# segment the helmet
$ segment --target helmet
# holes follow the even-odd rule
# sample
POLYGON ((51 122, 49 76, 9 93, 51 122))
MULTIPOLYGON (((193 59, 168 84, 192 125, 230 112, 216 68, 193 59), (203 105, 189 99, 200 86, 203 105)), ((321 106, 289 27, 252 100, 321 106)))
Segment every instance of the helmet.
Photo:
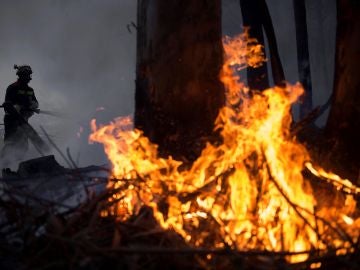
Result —
POLYGON ((20 76, 25 75, 30 75, 32 74, 32 70, 30 66, 28 65, 24 65, 20 66, 14 65, 14 69, 16 69, 17 70, 16 75, 20 76))

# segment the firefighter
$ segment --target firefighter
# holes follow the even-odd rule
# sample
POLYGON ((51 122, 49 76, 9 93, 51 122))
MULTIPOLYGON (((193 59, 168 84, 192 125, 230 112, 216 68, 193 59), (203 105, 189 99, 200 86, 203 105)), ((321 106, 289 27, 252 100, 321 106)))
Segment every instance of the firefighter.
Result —
POLYGON ((14 156, 14 151, 22 153, 26 152, 28 148, 28 139, 22 126, 25 119, 26 123, 38 108, 38 102, 35 96, 33 88, 28 85, 32 78, 32 70, 30 66, 26 65, 18 66, 14 64, 14 68, 18 77, 17 81, 8 86, 5 96, 5 101, 3 105, 5 111, 4 122, 5 127, 4 142, 4 146, 1 154, 2 158, 10 153, 8 152, 11 151, 11 155, 14 156), (18 119, 20 115, 22 119, 18 119))

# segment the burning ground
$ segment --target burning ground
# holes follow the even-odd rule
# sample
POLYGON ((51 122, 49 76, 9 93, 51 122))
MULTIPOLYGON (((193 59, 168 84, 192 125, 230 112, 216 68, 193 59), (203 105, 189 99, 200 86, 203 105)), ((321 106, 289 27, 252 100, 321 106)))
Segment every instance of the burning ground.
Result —
POLYGON ((291 105, 303 94, 301 85, 288 85, 284 88, 274 88, 259 92, 248 90, 236 75, 236 71, 249 65, 255 67, 263 61, 262 48, 245 35, 233 39, 228 37, 224 39, 225 61, 220 77, 227 91, 227 106, 221 110, 216 122, 216 129, 221 132, 222 142, 218 145, 208 144, 200 156, 189 169, 181 169, 181 162, 168 158, 158 157, 157 148, 138 130, 133 130, 129 118, 120 118, 110 125, 98 129, 93 121, 94 133, 90 139, 104 144, 105 150, 114 167, 113 172, 116 179, 125 179, 108 185, 110 189, 120 189, 113 197, 115 205, 101 214, 105 215, 115 215, 121 222, 138 213, 143 206, 149 206, 154 211, 154 215, 162 228, 172 230, 182 236, 192 247, 227 248, 238 250, 263 250, 275 252, 291 252, 300 254, 286 257, 287 261, 292 263, 305 261, 311 252, 323 253, 333 249, 338 255, 354 252, 359 236, 360 219, 356 210, 356 197, 360 190, 350 182, 316 167, 305 147, 298 143, 290 128, 292 121, 290 111, 291 105), (304 170, 329 181, 337 188, 347 192, 342 199, 331 203, 323 203, 328 199, 316 197, 310 182, 303 175, 304 170))
POLYGON ((145 137, 140 130, 134 129, 130 118, 122 117, 116 119, 109 125, 98 127, 93 119, 91 141, 102 143, 112 165, 111 177, 107 180, 107 189, 100 195, 89 195, 88 200, 76 209, 60 214, 53 210, 45 212, 40 223, 45 231, 38 236, 32 232, 25 243, 24 252, 18 254, 30 268, 49 264, 48 269, 99 269, 103 267, 114 267, 129 269, 156 269, 161 265, 168 269, 264 269, 275 268, 296 269, 336 267, 346 269, 359 267, 359 262, 355 259, 359 251, 360 218, 357 206, 360 189, 347 180, 320 168, 304 146, 300 144, 292 130, 291 106, 304 93, 301 85, 288 85, 283 88, 277 87, 260 92, 248 89, 235 73, 248 65, 255 67, 263 62, 262 48, 245 34, 234 38, 224 38, 225 61, 220 76, 226 90, 227 104, 219 113, 216 122, 216 130, 222 135, 219 143, 208 143, 201 155, 192 165, 185 164, 170 157, 159 157, 156 146, 145 137))

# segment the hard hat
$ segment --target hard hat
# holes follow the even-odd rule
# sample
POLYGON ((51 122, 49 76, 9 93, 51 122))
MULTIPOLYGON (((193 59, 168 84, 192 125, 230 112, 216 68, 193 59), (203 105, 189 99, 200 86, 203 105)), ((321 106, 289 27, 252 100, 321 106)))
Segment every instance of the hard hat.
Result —
POLYGON ((17 70, 16 75, 20 76, 23 75, 28 75, 32 74, 32 70, 30 66, 28 65, 21 65, 23 66, 14 65, 14 69, 16 69, 17 70))

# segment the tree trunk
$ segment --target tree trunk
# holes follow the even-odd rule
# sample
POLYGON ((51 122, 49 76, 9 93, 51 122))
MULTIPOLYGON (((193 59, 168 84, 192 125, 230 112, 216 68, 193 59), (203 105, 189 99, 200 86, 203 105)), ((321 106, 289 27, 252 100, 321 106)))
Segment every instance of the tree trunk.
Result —
POLYGON ((195 1, 187 0, 138 0, 137 71, 135 105, 135 126, 143 130, 152 142, 159 144, 159 150, 162 155, 171 155, 176 158, 188 160, 193 160, 199 155, 205 140, 213 135, 213 124, 219 109, 224 105, 225 99, 224 89, 218 77, 222 62, 221 21, 221 0, 199 0, 195 1))
MULTIPOLYGON (((249 27, 249 36, 257 39, 259 43, 265 46, 263 31, 265 31, 268 42, 270 57, 270 61, 274 83, 278 86, 283 86, 285 79, 284 73, 277 47, 277 43, 271 17, 265 0, 240 0, 240 4, 242 13, 244 26, 249 27)), ((248 84, 250 88, 255 89, 263 90, 269 87, 269 81, 268 76, 267 65, 265 62, 262 66, 255 68, 248 67, 247 70, 248 84)))
POLYGON ((302 103, 300 107, 300 119, 304 118, 307 114, 311 112, 313 106, 312 103, 312 87, 310 65, 310 61, 308 43, 308 35, 307 28, 306 11, 305 0, 293 0, 294 14, 295 18, 296 32, 297 54, 299 79, 304 88, 305 92, 302 98, 302 103))
MULTIPOLYGON (((245 27, 249 27, 249 37, 257 39, 258 43, 265 47, 265 43, 264 38, 262 24, 262 16, 259 10, 258 0, 240 0, 241 13, 243 20, 243 24, 245 27)), ((248 85, 251 89, 255 89, 262 90, 269 88, 269 79, 267 67, 267 63, 265 62, 259 67, 255 68, 251 67, 247 67, 247 79, 248 85)))
POLYGON ((356 0, 337 0, 337 31, 335 69, 335 77, 333 93, 334 97, 326 128, 329 135, 333 138, 335 138, 335 142, 334 146, 339 154, 347 156, 347 157, 358 171, 360 166, 360 78, 359 74, 360 48, 360 2, 356 0))

